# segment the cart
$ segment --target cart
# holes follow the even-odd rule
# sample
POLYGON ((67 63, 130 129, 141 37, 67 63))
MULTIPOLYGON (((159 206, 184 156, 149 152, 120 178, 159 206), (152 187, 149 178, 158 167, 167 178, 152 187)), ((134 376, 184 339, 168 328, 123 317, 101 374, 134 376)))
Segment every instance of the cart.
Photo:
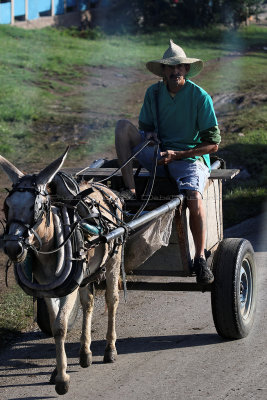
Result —
MULTIPOLYGON (((193 279, 192 260, 194 253, 194 243, 189 227, 188 211, 186 207, 186 201, 182 195, 178 193, 176 184, 168 178, 156 177, 151 196, 143 213, 135 218, 137 212, 146 199, 142 196, 149 182, 149 172, 142 168, 138 164, 134 165, 134 172, 137 196, 137 200, 126 200, 124 206, 126 216, 127 228, 123 226, 112 231, 103 238, 107 242, 127 233, 125 253, 125 268, 127 275, 127 290, 180 291, 192 291, 211 292, 211 301, 214 324, 219 335, 226 339, 238 339, 246 337, 250 332, 255 316, 257 291, 256 268, 253 248, 250 242, 242 238, 231 238, 223 239, 222 186, 222 180, 232 179, 238 174, 239 170, 225 168, 224 160, 212 158, 211 174, 205 188, 203 198, 206 210, 207 225, 206 246, 206 255, 207 261, 214 274, 214 283, 207 285, 199 284, 193 279), (138 245, 143 233, 147 232, 151 227, 155 229, 167 214, 167 221, 161 230, 162 235, 166 233, 165 228, 167 223, 169 232, 168 243, 152 250, 153 255, 149 256, 149 250, 143 259, 135 256, 143 252, 138 251, 138 245), (133 243, 137 244, 137 251, 133 243)), ((119 191, 123 185, 122 178, 120 171, 113 175, 118 167, 117 160, 108 160, 100 159, 81 171, 72 169, 67 171, 78 180, 90 180, 94 177, 94 183, 110 177, 105 183, 113 190, 119 191)), ((44 308, 45 303, 40 300, 37 311, 37 321, 41 329, 49 334, 49 328, 44 326, 43 322, 44 308)), ((73 315, 69 329, 73 324, 77 315, 73 315)))
MULTIPOLYGON (((206 252, 207 261, 213 272, 215 278, 213 283, 209 285, 199 284, 189 278, 193 276, 192 267, 192 260, 194 253, 194 243, 189 227, 188 212, 185 199, 177 191, 177 187, 170 179, 157 177, 153 189, 152 195, 143 215, 127 223, 140 238, 139 230, 145 228, 148 223, 156 222, 161 216, 174 210, 174 217, 168 246, 163 246, 158 250, 140 266, 136 265, 130 272, 126 261, 127 283, 127 290, 154 290, 211 292, 211 301, 213 318, 216 329, 220 336, 227 339, 239 339, 247 336, 251 329, 255 316, 257 287, 255 258, 251 243, 247 240, 240 238, 231 238, 223 239, 222 184, 222 180, 233 179, 240 171, 236 169, 226 169, 223 160, 212 159, 211 174, 206 185, 203 198, 206 210, 207 225, 206 252)), ((88 168, 77 174, 77 178, 92 179, 96 181, 104 179, 111 175, 118 166, 116 160, 98 160, 88 168)), ((137 200, 125 200, 125 209, 133 216, 144 200, 142 195, 149 180, 149 173, 137 165, 134 170, 137 195, 137 200)), ((120 172, 108 180, 107 184, 114 190, 118 190, 123 186, 120 172)), ((119 228, 107 235, 106 240, 108 241, 122 234, 124 228, 119 228)), ((126 253, 131 241, 130 233, 126 247, 126 253)))

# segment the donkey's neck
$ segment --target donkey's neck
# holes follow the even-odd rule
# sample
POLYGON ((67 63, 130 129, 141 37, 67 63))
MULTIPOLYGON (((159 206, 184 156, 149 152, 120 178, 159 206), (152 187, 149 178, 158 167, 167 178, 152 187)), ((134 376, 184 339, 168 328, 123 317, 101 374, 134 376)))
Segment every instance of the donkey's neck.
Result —
POLYGON ((52 213, 50 210, 50 223, 48 227, 46 221, 46 216, 45 219, 44 217, 42 222, 37 229, 36 232, 39 236, 42 242, 41 251, 50 251, 54 248, 55 244, 55 238, 54 225, 53 220, 52 213))
MULTIPOLYGON (((51 281, 51 278, 54 274, 56 270, 57 266, 57 257, 58 259, 57 253, 48 254, 44 254, 37 253, 35 256, 34 270, 33 271, 36 278, 39 283, 47 283, 51 281)), ((54 230, 54 226, 52 214, 50 211, 50 224, 48 227, 46 224, 46 219, 44 218, 42 222, 36 231, 42 241, 42 245, 40 251, 44 252, 48 252, 54 250, 57 244, 56 241, 56 236, 54 230)))

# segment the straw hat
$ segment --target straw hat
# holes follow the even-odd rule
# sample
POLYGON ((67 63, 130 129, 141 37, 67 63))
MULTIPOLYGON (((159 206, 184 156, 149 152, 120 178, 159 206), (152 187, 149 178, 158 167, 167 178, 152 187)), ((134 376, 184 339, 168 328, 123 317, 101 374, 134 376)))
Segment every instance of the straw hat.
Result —
POLYGON ((168 49, 165 52, 161 60, 154 60, 147 63, 146 66, 149 71, 158 76, 163 77, 164 75, 163 69, 163 65, 171 65, 186 64, 190 64, 190 69, 186 76, 191 77, 195 76, 199 74, 203 68, 204 64, 202 60, 194 58, 187 58, 185 53, 183 49, 179 46, 175 44, 171 39, 170 44, 168 49))

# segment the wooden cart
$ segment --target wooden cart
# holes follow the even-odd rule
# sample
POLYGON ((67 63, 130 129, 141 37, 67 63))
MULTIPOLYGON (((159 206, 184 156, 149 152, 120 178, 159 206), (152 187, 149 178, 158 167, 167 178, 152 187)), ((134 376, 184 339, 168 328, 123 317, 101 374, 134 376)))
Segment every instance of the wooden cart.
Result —
MULTIPOLYGON (((212 163, 212 170, 205 189, 203 198, 206 210, 207 222, 206 253, 207 259, 215 277, 214 283, 210 285, 197 284, 192 278, 192 260, 194 253, 194 245, 189 226, 188 212, 185 199, 177 193, 177 187, 170 179, 157 177, 154 186, 151 199, 146 208, 146 213, 128 224, 133 228, 130 232, 136 232, 150 221, 155 220, 173 208, 175 212, 170 239, 167 247, 162 247, 140 266, 138 265, 127 276, 127 290, 209 291, 210 291, 213 317, 216 329, 220 336, 230 339, 237 339, 247 336, 252 326, 255 314, 256 302, 256 269, 253 249, 249 241, 241 238, 223 239, 222 186, 222 180, 231 179, 240 171, 232 169, 225 169, 223 160, 217 160, 212 163)), ((77 180, 82 179, 98 181, 108 177, 116 170, 117 161, 98 160, 81 172, 71 171, 77 180)), ((143 202, 142 195, 149 179, 149 173, 144 169, 134 169, 137 194, 137 200, 131 200, 125 201, 125 209, 133 216, 143 202)), ((121 173, 119 172, 106 182, 113 190, 119 190, 123 186, 121 173)), ((107 241, 122 234, 124 228, 119 228, 106 237, 107 241)), ((131 233, 128 240, 131 241, 131 233)))

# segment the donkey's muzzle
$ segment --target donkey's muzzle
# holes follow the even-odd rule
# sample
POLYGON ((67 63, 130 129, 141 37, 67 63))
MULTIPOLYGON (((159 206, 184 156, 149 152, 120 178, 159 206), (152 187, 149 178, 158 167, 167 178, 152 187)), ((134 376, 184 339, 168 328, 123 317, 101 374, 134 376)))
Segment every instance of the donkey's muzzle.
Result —
POLYGON ((23 245, 23 243, 17 240, 6 240, 4 236, 4 251, 5 253, 9 258, 11 260, 14 262, 21 262, 26 258, 27 252, 26 248, 23 245))

